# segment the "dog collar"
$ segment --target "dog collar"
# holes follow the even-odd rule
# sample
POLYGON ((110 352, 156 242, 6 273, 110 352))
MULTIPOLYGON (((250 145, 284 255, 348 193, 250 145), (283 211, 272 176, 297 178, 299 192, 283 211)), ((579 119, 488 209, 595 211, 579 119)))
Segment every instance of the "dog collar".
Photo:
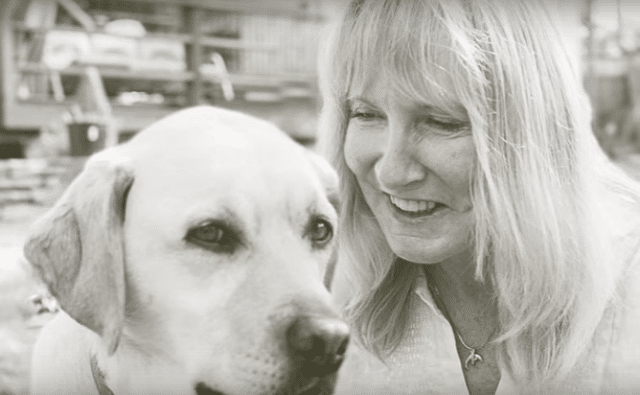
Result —
POLYGON ((106 384, 104 375, 103 371, 99 367, 95 355, 92 355, 90 359, 90 364, 92 375, 98 391, 99 395, 115 395, 106 384))

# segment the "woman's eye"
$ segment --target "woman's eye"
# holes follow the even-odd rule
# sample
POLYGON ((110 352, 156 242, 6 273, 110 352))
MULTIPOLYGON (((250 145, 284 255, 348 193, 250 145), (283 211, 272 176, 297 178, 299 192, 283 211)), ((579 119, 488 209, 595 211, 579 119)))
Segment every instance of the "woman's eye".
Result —
POLYGON ((385 117, 380 113, 375 111, 369 110, 351 110, 349 113, 349 118, 358 120, 363 121, 371 121, 383 119, 385 117))
POLYGON ((333 235, 333 228, 331 224, 326 220, 321 218, 314 218, 310 223, 306 232, 306 236, 311 240, 316 247, 321 247, 325 245, 332 239, 333 235))
POLYGON ((215 252, 226 253, 232 253, 240 243, 236 234, 225 226, 217 223, 211 223, 192 228, 187 234, 187 240, 204 247, 211 249, 215 252))
POLYGON ((437 129, 442 131, 449 132, 462 132, 470 130, 470 126, 468 122, 458 120, 450 119, 442 119, 430 116, 425 118, 420 122, 428 126, 428 127, 437 129))
POLYGON ((351 118, 370 119, 378 117, 376 116, 378 115, 372 112, 358 111, 354 112, 352 112, 351 118))

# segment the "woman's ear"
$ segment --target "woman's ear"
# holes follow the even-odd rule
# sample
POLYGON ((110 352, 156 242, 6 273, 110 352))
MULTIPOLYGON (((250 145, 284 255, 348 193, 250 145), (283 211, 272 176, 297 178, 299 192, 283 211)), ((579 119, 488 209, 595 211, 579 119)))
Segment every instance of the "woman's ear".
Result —
POLYGON ((81 324, 98 334, 105 340, 110 354, 116 350, 124 322, 125 290, 124 252, 122 231, 127 193, 133 181, 133 171, 122 163, 114 164, 107 160, 91 161, 74 181, 53 208, 35 223, 33 231, 25 243, 24 254, 59 303, 62 309, 81 324))

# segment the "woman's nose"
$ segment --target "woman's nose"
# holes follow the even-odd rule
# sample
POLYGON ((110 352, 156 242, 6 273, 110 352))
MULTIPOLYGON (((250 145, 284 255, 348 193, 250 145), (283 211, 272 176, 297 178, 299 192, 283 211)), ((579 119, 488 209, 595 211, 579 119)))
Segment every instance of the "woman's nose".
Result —
POLYGON ((420 163, 417 150, 420 149, 405 134, 392 132, 380 156, 374 166, 374 171, 379 183, 384 187, 391 190, 400 189, 423 179, 425 175, 426 170, 422 163, 420 163))

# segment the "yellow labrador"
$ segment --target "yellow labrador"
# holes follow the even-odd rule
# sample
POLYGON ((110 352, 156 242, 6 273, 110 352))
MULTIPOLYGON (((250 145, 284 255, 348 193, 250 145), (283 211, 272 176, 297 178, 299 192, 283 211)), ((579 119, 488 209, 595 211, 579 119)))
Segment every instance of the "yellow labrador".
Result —
POLYGON ((94 155, 57 204, 37 224, 25 247, 25 254, 63 309, 43 329, 35 346, 32 368, 32 392, 38 394, 330 394, 347 344, 348 330, 332 306, 320 275, 333 256, 336 210, 337 176, 324 160, 301 147, 271 124, 234 111, 202 106, 183 110, 150 126, 127 143, 94 155))

